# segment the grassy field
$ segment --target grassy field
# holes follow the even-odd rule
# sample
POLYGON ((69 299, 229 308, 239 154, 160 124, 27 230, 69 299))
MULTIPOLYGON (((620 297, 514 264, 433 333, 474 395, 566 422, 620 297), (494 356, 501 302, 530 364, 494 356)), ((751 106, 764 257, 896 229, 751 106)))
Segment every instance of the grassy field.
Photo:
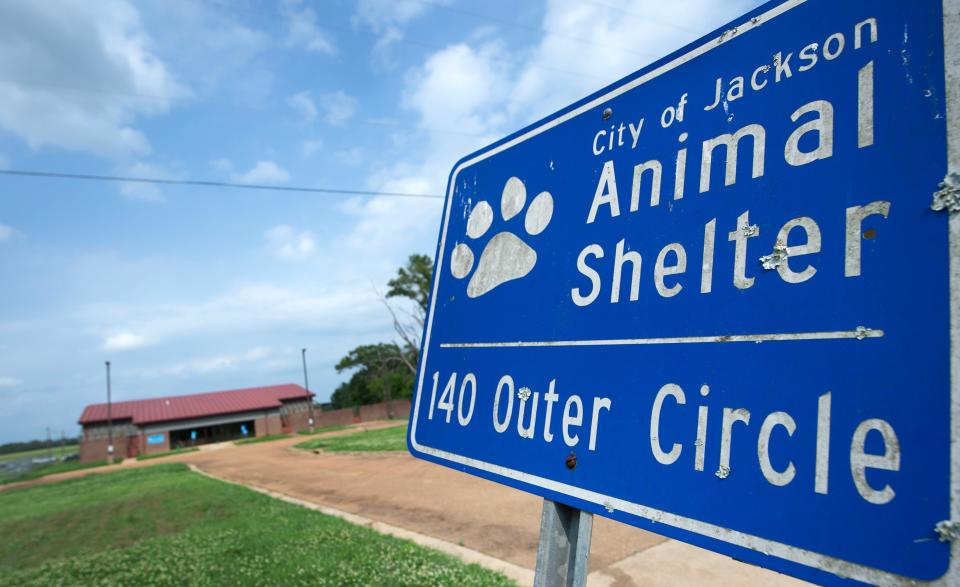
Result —
POLYGON ((243 445, 254 444, 279 440, 290 438, 290 434, 279 434, 275 435, 271 435, 260 437, 256 437, 239 440, 235 441, 235 445, 243 445))
POLYGON ((267 497, 247 489, 213 480, 192 472, 183 464, 163 464, 0 493, 0 585, 180 585, 282 586, 305 585, 510 585, 506 577, 405 541, 267 497))
POLYGON ((322 449, 333 452, 346 452, 397 451, 406 452, 406 441, 407 425, 393 427, 367 431, 337 437, 311 440, 297 444, 296 448, 311 450, 316 449, 322 449))
POLYGON ((136 458, 137 461, 149 460, 182 454, 190 453, 199 451, 201 449, 194 447, 190 448, 182 448, 160 453, 148 454, 141 455, 136 458))
MULTIPOLYGON (((75 461, 39 466, 19 475, 0 478, 0 485, 31 480, 54 474, 105 466, 107 465, 107 460, 82 463, 75 461)), ((117 460, 115 464, 119 464, 122 461, 117 460)))
POLYGON ((334 425, 325 427, 321 428, 317 428, 312 432, 308 429, 302 430, 297 433, 300 435, 309 436, 344 430, 351 428, 353 426, 345 425, 334 425))
MULTIPOLYGON (((23 451, 15 453, 5 454, 0 455, 0 463, 26 458, 37 457, 47 457, 50 453, 50 449, 34 449, 36 450, 23 451)), ((60 447, 52 448, 52 454, 58 458, 62 455, 67 456, 78 453, 78 445, 69 445, 62 448, 62 453, 60 447)))

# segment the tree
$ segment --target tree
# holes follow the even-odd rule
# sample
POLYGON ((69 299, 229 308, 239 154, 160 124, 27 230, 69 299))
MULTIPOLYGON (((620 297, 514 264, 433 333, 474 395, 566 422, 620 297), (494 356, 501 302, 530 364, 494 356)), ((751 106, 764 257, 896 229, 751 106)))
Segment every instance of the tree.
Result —
POLYGON ((388 282, 388 292, 382 300, 392 317, 394 329, 400 340, 398 345, 403 351, 398 357, 412 374, 416 374, 419 357, 419 345, 428 307, 430 286, 433 272, 433 263, 430 256, 415 254, 409 257, 406 265, 398 269, 397 276, 388 282), (390 304, 389 298, 406 299, 408 303, 397 308, 390 304), (406 319, 401 319, 399 315, 404 315, 406 319))
POLYGON ((398 356, 404 351, 392 343, 379 343, 372 345, 361 345, 350 351, 335 367, 340 372, 355 370, 349 381, 340 385, 331 398, 331 402, 334 408, 352 407, 403 398, 412 397, 413 377, 398 356))
POLYGON ((429 298, 429 290, 432 278, 433 268, 432 258, 425 255, 415 254, 410 256, 406 266, 399 269, 397 276, 388 282, 389 289, 387 293, 388 298, 398 297, 410 299, 416 303, 421 316, 426 316, 429 298))
POLYGON ((339 386, 330 398, 334 408, 352 407, 411 397, 419 356, 420 338, 426 315, 433 269, 432 259, 428 255, 410 255, 406 265, 398 269, 397 276, 388 281, 388 290, 386 296, 381 295, 381 299, 391 315, 399 341, 358 346, 341 359, 335 367, 339 373, 352 370, 351 378, 339 386), (390 303, 393 298, 400 303, 390 303))

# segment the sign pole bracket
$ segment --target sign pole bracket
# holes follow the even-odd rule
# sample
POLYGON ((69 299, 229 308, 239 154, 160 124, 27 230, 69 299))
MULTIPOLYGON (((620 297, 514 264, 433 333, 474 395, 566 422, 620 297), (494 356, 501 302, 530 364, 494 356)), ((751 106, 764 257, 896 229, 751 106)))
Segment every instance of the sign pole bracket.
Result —
POLYGON ((534 583, 534 587, 585 587, 588 571, 588 561, 592 536, 593 514, 544 498, 539 535, 534 583))

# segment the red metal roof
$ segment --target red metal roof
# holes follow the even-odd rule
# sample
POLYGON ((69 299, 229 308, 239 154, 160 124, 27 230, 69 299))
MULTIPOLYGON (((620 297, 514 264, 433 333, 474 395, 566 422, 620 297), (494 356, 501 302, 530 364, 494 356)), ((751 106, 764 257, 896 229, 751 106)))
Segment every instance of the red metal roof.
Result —
MULTIPOLYGON (((118 402, 112 404, 112 419, 116 421, 130 419, 137 425, 168 421, 199 418, 234 413, 279 408, 282 400, 290 400, 312 398, 314 394, 295 384, 280 385, 149 399, 118 402)), ((85 408, 79 420, 81 425, 107 421, 107 403, 90 405, 85 408)))

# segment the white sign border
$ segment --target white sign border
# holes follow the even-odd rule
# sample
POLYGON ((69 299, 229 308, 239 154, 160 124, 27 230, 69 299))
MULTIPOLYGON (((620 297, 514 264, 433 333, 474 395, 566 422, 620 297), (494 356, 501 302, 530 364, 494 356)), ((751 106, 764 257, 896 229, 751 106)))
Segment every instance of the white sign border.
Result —
MULTIPOLYGON (((792 546, 637 504, 559 482, 421 445, 415 439, 428 350, 436 304, 432 304, 425 331, 419 376, 410 433, 410 443, 415 450, 436 458, 480 470, 590 502, 602 507, 623 511, 642 518, 847 578, 878 585, 931 586, 960 585, 960 542, 952 542, 949 568, 944 576, 931 582, 924 582, 792 546)), ((441 273, 452 202, 457 177, 464 169, 551 129, 690 61, 725 43, 754 29, 802 4, 808 0, 788 0, 766 12, 702 44, 690 51, 564 114, 459 164, 451 175, 435 272, 437 276, 441 273)), ((960 317, 960 213, 952 213, 949 222, 950 291, 951 451, 951 519, 960 522, 960 425, 960 317)), ((943 0, 944 55, 948 143, 948 174, 960 173, 960 0, 943 0)), ((435 301, 440 279, 435 276, 431 298, 435 301)))

